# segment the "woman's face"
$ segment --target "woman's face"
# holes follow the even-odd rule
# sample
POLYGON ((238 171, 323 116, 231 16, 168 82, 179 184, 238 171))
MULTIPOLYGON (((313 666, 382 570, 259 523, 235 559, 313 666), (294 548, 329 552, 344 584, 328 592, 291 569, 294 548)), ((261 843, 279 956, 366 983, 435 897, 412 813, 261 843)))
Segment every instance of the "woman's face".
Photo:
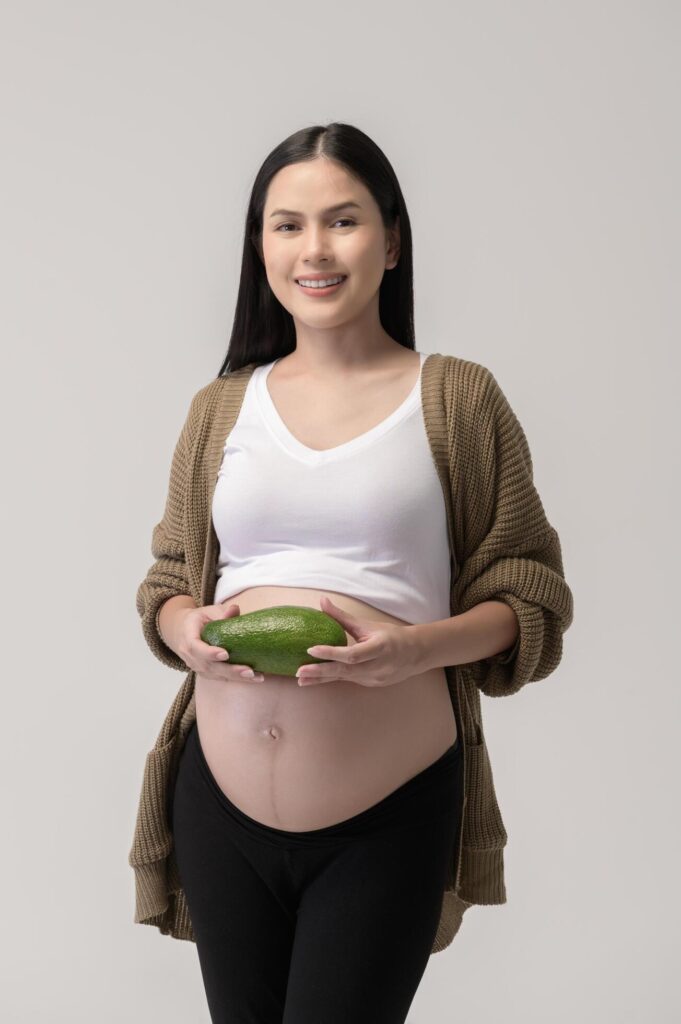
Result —
POLYGON ((267 279, 278 300, 296 320, 311 327, 335 327, 360 317, 373 299, 378 310, 378 292, 385 270, 394 267, 399 256, 399 231, 387 232, 374 198, 364 185, 353 178, 337 162, 322 157, 286 166, 275 175, 270 184, 263 214, 262 247, 267 279), (326 277, 345 276, 344 283, 328 292, 304 290, 296 280, 320 273, 326 277))

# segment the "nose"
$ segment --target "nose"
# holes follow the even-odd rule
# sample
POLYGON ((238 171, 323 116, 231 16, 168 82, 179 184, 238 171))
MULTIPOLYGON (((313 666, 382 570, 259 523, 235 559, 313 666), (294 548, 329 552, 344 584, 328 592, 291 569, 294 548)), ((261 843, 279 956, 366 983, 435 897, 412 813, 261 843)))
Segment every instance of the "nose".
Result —
POLYGON ((302 256, 303 262, 314 264, 321 261, 327 261, 331 260, 331 253, 328 243, 328 239, 322 228, 313 228, 309 229, 304 240, 302 256))

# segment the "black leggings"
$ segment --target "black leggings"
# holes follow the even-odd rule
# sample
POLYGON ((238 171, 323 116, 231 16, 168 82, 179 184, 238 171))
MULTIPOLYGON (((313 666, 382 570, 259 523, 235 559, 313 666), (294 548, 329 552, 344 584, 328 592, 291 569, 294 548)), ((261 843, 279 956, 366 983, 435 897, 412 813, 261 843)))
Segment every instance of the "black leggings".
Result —
POLYGON ((175 785, 169 802, 177 863, 194 931, 212 1024, 403 1024, 428 962, 439 921, 447 872, 459 838, 463 765, 459 738, 440 758, 370 808, 329 827, 295 833, 270 827, 248 816, 228 799, 209 769, 194 722, 181 755, 175 785))

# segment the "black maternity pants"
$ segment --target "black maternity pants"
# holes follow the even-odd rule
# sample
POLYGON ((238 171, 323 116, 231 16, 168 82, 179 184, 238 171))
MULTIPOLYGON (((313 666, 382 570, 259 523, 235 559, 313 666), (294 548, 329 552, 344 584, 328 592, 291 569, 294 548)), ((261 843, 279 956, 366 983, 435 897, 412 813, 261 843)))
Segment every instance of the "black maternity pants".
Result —
POLYGON ((177 863, 192 922, 203 981, 213 1024, 403 1024, 428 962, 439 921, 447 872, 459 839, 463 764, 460 737, 440 758, 370 808, 329 827, 299 832, 276 829, 252 819, 227 798, 207 765, 195 721, 182 751, 169 807, 177 863))

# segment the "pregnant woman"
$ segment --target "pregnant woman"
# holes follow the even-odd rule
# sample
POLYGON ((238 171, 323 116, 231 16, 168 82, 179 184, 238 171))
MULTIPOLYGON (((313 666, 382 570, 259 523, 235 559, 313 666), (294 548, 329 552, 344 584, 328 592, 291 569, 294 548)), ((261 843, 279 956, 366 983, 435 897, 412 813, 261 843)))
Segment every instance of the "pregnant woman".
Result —
POLYGON ((526 440, 492 374, 480 365, 414 349, 410 231, 404 201, 390 165, 375 144, 355 128, 339 124, 302 130, 274 149, 257 177, 249 208, 237 316, 221 374, 195 395, 173 457, 166 511, 151 544, 156 560, 139 589, 137 605, 149 645, 164 663, 188 673, 147 762, 131 864, 137 873, 137 920, 196 943, 211 1019, 226 1024, 398 1024, 404 1022, 431 953, 448 945, 467 906, 505 901, 501 854, 506 841, 482 733, 478 689, 497 696, 549 674, 560 660, 561 635, 572 619, 571 596, 563 577, 559 542, 534 489, 526 440), (301 667, 297 677, 254 673, 199 637, 206 622, 282 605, 312 607, 339 621, 348 646, 311 648, 321 662, 301 667), (474 803, 471 826, 463 823, 468 803, 474 803), (504 542, 522 558, 504 559, 504 542))

